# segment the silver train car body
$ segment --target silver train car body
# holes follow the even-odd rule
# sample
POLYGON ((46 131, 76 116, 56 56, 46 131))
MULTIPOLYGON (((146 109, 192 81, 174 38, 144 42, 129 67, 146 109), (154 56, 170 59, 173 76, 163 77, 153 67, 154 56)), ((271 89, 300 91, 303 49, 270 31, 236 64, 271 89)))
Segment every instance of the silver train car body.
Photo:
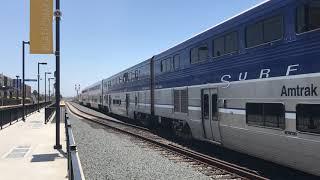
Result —
MULTIPOLYGON (((277 45, 265 43, 266 49, 261 48, 253 53, 266 52, 257 58, 267 62, 248 67, 253 71, 243 69, 233 72, 238 67, 228 69, 222 73, 216 72, 213 76, 217 76, 218 82, 210 81, 192 84, 191 81, 201 80, 202 76, 196 74, 186 77, 184 83, 169 86, 170 82, 165 80, 162 69, 162 61, 169 55, 174 55, 178 51, 183 59, 188 59, 180 62, 180 70, 168 73, 173 79, 178 77, 185 69, 199 68, 199 72, 211 63, 216 63, 215 59, 196 66, 187 66, 190 56, 189 51, 193 44, 205 41, 210 44, 211 39, 207 40, 211 33, 210 29, 205 35, 201 34, 173 48, 135 66, 125 70, 109 78, 103 80, 85 89, 80 96, 80 102, 88 106, 133 119, 147 121, 151 119, 158 125, 169 122, 178 131, 189 130, 194 139, 206 141, 237 151, 320 176, 320 71, 320 63, 314 60, 320 58, 320 43, 315 40, 320 37, 319 29, 306 34, 306 39, 300 44, 296 44, 289 48, 289 43, 298 43, 298 34, 296 40, 287 39, 277 45), (134 88, 140 81, 145 83, 141 83, 138 88, 134 88), (304 48, 304 52, 299 50, 297 46, 304 48), (254 78, 247 78, 253 74, 254 78), (114 85, 119 88, 113 89, 114 85)), ((285 13, 284 18, 290 18, 301 3, 307 3, 315 1, 271 0, 248 11, 238 17, 232 19, 230 24, 252 15, 263 10, 268 12, 281 10, 285 13), (273 7, 267 11, 267 7, 273 7), (275 8, 279 4, 279 8, 275 8)), ((249 55, 245 59, 251 59, 253 47, 241 53, 249 55)), ((293 22, 288 20, 289 25, 285 25, 285 34, 289 32, 293 22)), ((290 33, 283 38, 291 37, 290 33)), ((212 29, 221 27, 224 23, 212 29)), ((213 55, 209 55, 211 60, 213 55)))

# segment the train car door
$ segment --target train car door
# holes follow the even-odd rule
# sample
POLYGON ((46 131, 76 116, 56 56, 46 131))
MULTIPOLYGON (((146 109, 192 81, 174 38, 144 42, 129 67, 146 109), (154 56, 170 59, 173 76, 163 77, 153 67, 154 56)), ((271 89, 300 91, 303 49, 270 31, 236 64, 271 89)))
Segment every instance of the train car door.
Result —
POLYGON ((205 137, 206 139, 220 143, 221 141, 219 124, 218 111, 218 92, 216 88, 212 88, 214 89, 206 89, 202 90, 202 99, 201 97, 202 103, 202 118, 203 126, 205 137))
POLYGON ((111 95, 110 94, 108 99, 109 101, 108 105, 109 103, 109 111, 111 112, 112 111, 111 107, 112 101, 111 95))
POLYGON ((127 117, 129 113, 130 99, 130 94, 126 94, 126 113, 127 117))

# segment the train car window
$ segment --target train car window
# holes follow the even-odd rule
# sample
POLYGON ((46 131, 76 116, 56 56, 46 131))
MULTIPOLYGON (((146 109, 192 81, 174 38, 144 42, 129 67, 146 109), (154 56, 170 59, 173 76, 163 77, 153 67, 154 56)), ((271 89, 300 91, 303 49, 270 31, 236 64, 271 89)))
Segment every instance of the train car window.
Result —
POLYGON ((256 125, 263 126, 263 104, 253 103, 247 103, 246 106, 246 112, 247 124, 252 125, 256 125))
POLYGON ((139 97, 135 96, 135 106, 139 105, 138 104, 138 98, 139 97))
POLYGON ((268 42, 276 40, 281 39, 283 34, 283 20, 282 16, 275 16, 277 17, 273 17, 264 21, 263 26, 263 28, 264 42, 268 42))
POLYGON ((165 72, 169 72, 170 70, 170 63, 169 59, 166 59, 165 61, 166 65, 165 72))
POLYGON ((133 81, 134 79, 134 74, 132 72, 128 72, 129 76, 129 81, 133 81))
POLYGON ((184 90, 174 90, 174 112, 178 112, 187 113, 188 111, 188 93, 186 89, 184 90))
POLYGON ((173 63, 171 58, 167 58, 166 61, 166 72, 169 72, 173 70, 173 63))
POLYGON ((249 25, 246 29, 246 47, 251 47, 256 46, 263 43, 263 23, 261 22, 251 25, 249 25))
POLYGON ((296 31, 297 33, 301 33, 311 31, 320 28, 320 2, 318 1, 313 1, 308 4, 303 5, 297 8, 296 13, 296 31))
POLYGON ((141 80, 141 72, 142 71, 138 70, 138 80, 141 80))
POLYGON ((165 70, 165 60, 161 60, 161 72, 164 72, 165 70))
POLYGON ((218 57, 224 54, 225 53, 224 51, 225 47, 224 42, 224 37, 220 37, 220 38, 215 39, 213 45, 214 43, 214 56, 217 57, 218 57))
POLYGON ((217 115, 218 111, 218 106, 217 101, 218 99, 217 94, 214 94, 211 96, 212 100, 212 117, 216 117, 218 114, 217 115))
POLYGON ((191 56, 190 63, 193 64, 198 62, 198 48, 192 48, 190 52, 190 58, 191 56))
POLYGON ((268 127, 285 129, 285 109, 283 104, 277 103, 247 103, 246 106, 246 120, 248 125, 254 125, 268 127))
POLYGON ((205 119, 209 119, 209 96, 208 94, 204 94, 203 97, 203 108, 202 106, 203 110, 203 118, 205 119))
POLYGON ((279 128, 284 129, 285 127, 285 109, 283 104, 269 103, 271 104, 266 103, 264 106, 263 110, 264 112, 264 126, 269 127, 279 128))
POLYGON ((128 73, 124 73, 123 78, 123 82, 128 82, 129 81, 128 78, 128 73))
POLYGON ((302 33, 306 31, 307 31, 307 26, 305 12, 306 14, 305 10, 306 10, 305 6, 300 6, 302 7, 298 7, 296 13, 296 32, 298 33, 302 33))
POLYGON ((179 90, 174 90, 174 112, 180 112, 180 94, 179 90))
POLYGON ((174 63, 172 58, 168 58, 170 59, 168 60, 170 63, 170 71, 174 71, 174 63))
POLYGON ((208 48, 206 44, 202 45, 198 48, 198 54, 199 52, 198 56, 198 60, 200 61, 204 61, 207 60, 209 53, 209 52, 208 48))
POLYGON ((223 55, 226 54, 234 52, 238 50, 238 32, 235 31, 223 36, 218 38, 213 41, 214 49, 214 57, 218 57, 223 55))
POLYGON ((308 132, 313 133, 320 134, 320 104, 298 104, 296 109, 297 115, 296 126, 298 131, 304 132, 308 132))
POLYGON ((209 56, 209 52, 207 44, 202 44, 202 45, 195 48, 192 48, 190 51, 190 63, 192 64, 207 60, 208 56, 209 56))
POLYGON ((274 16, 276 17, 269 18, 252 25, 247 26, 246 31, 246 47, 252 47, 265 43, 276 40, 281 39, 283 35, 283 17, 281 16, 274 16))
POLYGON ((310 18, 309 25, 309 29, 313 30, 316 29, 320 28, 320 2, 318 1, 316 5, 314 2, 313 6, 310 6, 309 13, 309 20, 310 18))
POLYGON ((174 65, 174 69, 179 69, 180 67, 180 55, 176 55, 173 57, 174 65))
POLYGON ((135 80, 138 80, 138 70, 135 70, 135 80))
POLYGON ((225 36, 225 51, 226 55, 227 53, 231 53, 237 51, 238 49, 238 34, 237 32, 233 32, 228 34, 225 36))
POLYGON ((181 112, 184 113, 188 113, 188 94, 187 90, 182 90, 180 91, 181 95, 180 93, 181 99, 181 112))

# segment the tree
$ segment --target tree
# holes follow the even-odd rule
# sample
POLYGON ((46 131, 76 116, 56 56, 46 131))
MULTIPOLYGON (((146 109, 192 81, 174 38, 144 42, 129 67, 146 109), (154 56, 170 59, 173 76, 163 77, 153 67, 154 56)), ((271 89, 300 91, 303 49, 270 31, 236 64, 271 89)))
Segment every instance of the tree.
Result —
POLYGON ((35 96, 39 95, 38 94, 38 93, 35 89, 32 94, 35 96))

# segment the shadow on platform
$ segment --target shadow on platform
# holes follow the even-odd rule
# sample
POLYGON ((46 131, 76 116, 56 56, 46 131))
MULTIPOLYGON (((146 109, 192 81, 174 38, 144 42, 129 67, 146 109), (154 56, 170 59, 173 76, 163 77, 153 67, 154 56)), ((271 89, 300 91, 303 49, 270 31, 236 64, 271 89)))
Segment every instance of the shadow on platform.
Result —
MULTIPOLYGON (((12 126, 13 125, 19 122, 20 121, 23 121, 19 119, 19 121, 18 121, 16 120, 11 122, 11 126, 10 123, 3 124, 2 130, 12 126)), ((0 132, 1 132, 1 131, 0 130, 0 132)))
MULTIPOLYGON (((59 153, 55 153, 51 154, 41 154, 33 155, 33 159, 32 157, 31 162, 43 162, 54 161, 56 159, 64 158, 62 157, 61 157, 59 153)), ((64 156, 64 154, 62 155, 64 156)))
POLYGON ((42 162, 53 161, 57 158, 60 158, 59 153, 55 153, 53 154, 41 154, 33 155, 33 159, 32 157, 31 162, 42 162))

